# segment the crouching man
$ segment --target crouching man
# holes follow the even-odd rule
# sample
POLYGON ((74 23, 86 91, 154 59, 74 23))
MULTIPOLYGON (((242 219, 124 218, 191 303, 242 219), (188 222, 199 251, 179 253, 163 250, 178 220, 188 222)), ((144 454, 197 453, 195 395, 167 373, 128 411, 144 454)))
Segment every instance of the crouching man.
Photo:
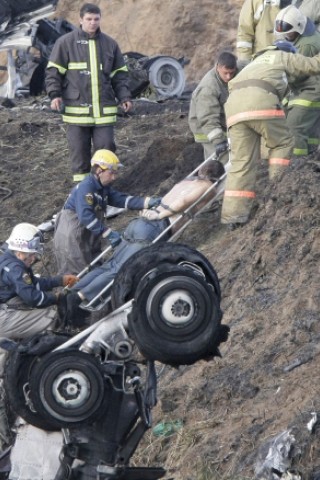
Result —
POLYGON ((6 243, 8 248, 0 257, 0 450, 2 451, 10 445, 12 440, 5 405, 5 393, 3 389, 3 380, 5 361, 8 354, 6 347, 10 344, 10 340, 17 341, 47 330, 53 330, 59 327, 59 321, 55 306, 64 301, 64 296, 50 291, 54 288, 61 286, 73 286, 78 279, 73 275, 68 275, 49 277, 45 278, 36 276, 32 270, 32 266, 43 252, 42 234, 38 228, 28 223, 20 223, 14 227, 6 243))

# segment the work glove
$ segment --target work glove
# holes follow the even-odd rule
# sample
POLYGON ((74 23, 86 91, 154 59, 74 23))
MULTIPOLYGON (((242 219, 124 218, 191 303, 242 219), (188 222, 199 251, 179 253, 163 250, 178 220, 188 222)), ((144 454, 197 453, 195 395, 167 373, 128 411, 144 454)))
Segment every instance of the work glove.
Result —
POLYGON ((103 231, 102 237, 108 240, 111 245, 113 249, 121 243, 122 239, 120 233, 109 228, 104 233, 103 231))
POLYGON ((69 274, 65 274, 67 275, 63 275, 62 279, 62 283, 64 287, 72 287, 76 284, 75 283, 79 281, 79 279, 77 276, 69 274))
POLYGON ((224 140, 216 145, 216 156, 218 157, 224 152, 227 150, 228 150, 229 145, 227 140, 224 140))
POLYGON ((161 204, 162 198, 160 197, 150 197, 149 199, 147 208, 150 209, 154 207, 156 207, 161 204))

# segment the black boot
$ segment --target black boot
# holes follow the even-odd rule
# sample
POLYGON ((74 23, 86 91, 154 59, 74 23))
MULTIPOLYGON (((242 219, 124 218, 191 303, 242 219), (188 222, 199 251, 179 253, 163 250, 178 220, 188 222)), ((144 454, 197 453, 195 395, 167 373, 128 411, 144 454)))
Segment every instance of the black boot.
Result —
POLYGON ((72 329, 84 328, 85 324, 87 318, 90 313, 80 308, 80 305, 83 301, 77 293, 69 293, 67 296, 67 318, 69 327, 72 329))

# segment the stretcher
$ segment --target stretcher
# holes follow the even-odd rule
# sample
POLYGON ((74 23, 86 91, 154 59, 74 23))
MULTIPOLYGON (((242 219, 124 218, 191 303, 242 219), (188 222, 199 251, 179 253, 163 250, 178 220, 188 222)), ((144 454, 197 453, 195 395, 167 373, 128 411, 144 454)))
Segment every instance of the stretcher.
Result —
MULTIPOLYGON (((155 239, 150 244, 155 244, 162 240, 172 228, 180 223, 182 223, 167 241, 170 242, 175 242, 181 235, 184 231, 193 221, 197 217, 201 214, 211 209, 212 205, 220 199, 224 191, 225 180, 230 163, 229 161, 225 166, 225 173, 215 182, 191 205, 178 215, 176 217, 164 231, 155 239), (202 207, 195 211, 195 206, 204 203, 202 207), (215 194, 212 198, 211 191, 216 190, 215 194), (184 223, 180 221, 185 220, 184 223)), ((110 302, 111 298, 110 291, 115 280, 111 280, 90 302, 83 302, 79 305, 81 309, 89 311, 98 311, 105 307, 110 302)), ((109 246, 99 255, 84 269, 77 275, 80 279, 87 273, 103 258, 110 253, 113 247, 109 246)), ((189 178, 195 175, 206 162, 217 159, 214 153, 198 166, 185 178, 189 178)))

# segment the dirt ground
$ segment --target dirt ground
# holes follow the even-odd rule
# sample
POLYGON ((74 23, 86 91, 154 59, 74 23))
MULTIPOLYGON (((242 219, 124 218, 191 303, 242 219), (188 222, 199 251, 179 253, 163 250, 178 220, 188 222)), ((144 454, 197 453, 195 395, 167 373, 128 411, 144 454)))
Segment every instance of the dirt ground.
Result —
MULTIPOLYGON (((319 391, 320 339, 319 313, 320 205, 319 181, 320 177, 320 158, 316 155, 296 162, 280 180, 268 182, 266 160, 260 161, 258 180, 258 205, 254 217, 249 224, 233 232, 228 231, 219 224, 219 210, 201 215, 180 239, 204 253, 216 268, 221 283, 224 320, 231 328, 230 340, 221 347, 222 358, 177 369, 166 367, 159 380, 158 404, 154 411, 154 423, 180 420, 183 426, 170 436, 155 436, 150 429, 133 458, 134 465, 156 465, 165 467, 168 472, 166 479, 185 480, 245 480, 256 478, 255 471, 266 457, 267 442, 274 436, 289 429, 295 438, 288 465, 301 473, 303 480, 315 480, 320 469, 319 430, 316 423, 311 432, 306 427, 313 413, 320 411, 319 391)), ((0 240, 5 241, 12 227, 23 220, 37 224, 50 218, 61 208, 72 185, 64 127, 59 116, 50 112, 45 98, 16 101, 16 108, 0 108, 1 175, 0 179, 1 223, 0 240)), ((126 167, 116 186, 120 189, 137 194, 162 194, 175 182, 190 172, 202 159, 202 150, 194 144, 187 125, 187 102, 172 101, 161 104, 137 102, 133 114, 119 119, 117 130, 118 153, 126 167)), ((47 254, 39 267, 41 273, 53 273, 55 266, 51 252, 52 234, 47 232, 47 254)), ((121 229, 129 217, 110 219, 112 227, 121 229)), ((281 478, 269 471, 264 478, 281 478)))

